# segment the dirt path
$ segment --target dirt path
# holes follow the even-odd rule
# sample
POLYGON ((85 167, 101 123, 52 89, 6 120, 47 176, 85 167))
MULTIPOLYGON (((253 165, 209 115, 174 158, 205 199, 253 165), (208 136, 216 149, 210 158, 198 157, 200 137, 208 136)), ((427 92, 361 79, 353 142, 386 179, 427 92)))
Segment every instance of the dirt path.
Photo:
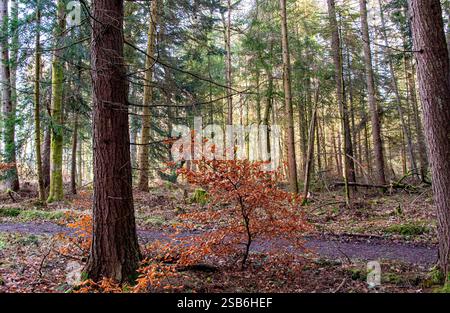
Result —
MULTIPOLYGON (((386 239, 374 238, 367 238, 348 236, 323 236, 321 237, 305 237, 305 247, 313 251, 323 257, 334 259, 358 259, 370 261, 383 259, 400 261, 423 266, 431 266, 437 261, 437 248, 434 246, 418 245, 413 243, 392 241, 386 239)), ((63 232, 70 232, 69 229, 50 222, 44 222, 40 223, 33 222, 29 223, 6 223, 0 224, 0 232, 14 233, 21 233, 39 235, 51 235, 63 232)), ((155 240, 169 240, 168 233, 161 231, 138 230, 138 236, 143 242, 147 242, 155 240)), ((264 251, 270 243, 255 241, 252 247, 252 251, 264 251)), ((195 235, 195 232, 191 233, 182 233, 177 236, 179 237, 195 235)))

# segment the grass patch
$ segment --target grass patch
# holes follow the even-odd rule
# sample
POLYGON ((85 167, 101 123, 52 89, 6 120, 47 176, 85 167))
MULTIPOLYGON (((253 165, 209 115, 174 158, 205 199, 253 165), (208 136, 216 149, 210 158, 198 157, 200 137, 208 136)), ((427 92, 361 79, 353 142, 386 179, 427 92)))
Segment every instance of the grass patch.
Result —
POLYGON ((23 210, 16 208, 0 208, 0 217, 10 217, 17 218, 22 221, 43 220, 56 220, 60 219, 64 217, 64 212, 60 211, 54 211, 32 210, 23 210))
POLYGON ((162 226, 166 224, 167 222, 165 218, 161 216, 151 216, 143 218, 143 223, 148 226, 162 226))
POLYGON ((397 224, 389 226, 385 229, 385 232, 391 234, 397 234, 405 236, 415 236, 424 234, 429 232, 429 228, 424 225, 411 223, 408 223, 404 224, 397 224))
POLYGON ((48 220, 56 220, 60 219, 64 217, 64 212, 58 211, 51 211, 31 210, 21 211, 20 217, 21 220, 26 221, 39 220, 37 219, 48 220))
POLYGON ((0 208, 0 217, 16 217, 20 215, 21 214, 21 210, 17 208, 0 208))

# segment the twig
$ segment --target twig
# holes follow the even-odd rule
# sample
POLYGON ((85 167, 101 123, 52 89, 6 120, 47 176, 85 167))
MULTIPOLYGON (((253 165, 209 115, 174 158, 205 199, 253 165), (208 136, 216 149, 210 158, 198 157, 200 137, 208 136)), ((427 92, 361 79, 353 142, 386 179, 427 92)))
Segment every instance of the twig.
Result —
POLYGON ((337 293, 345 284, 347 280, 347 277, 345 277, 341 283, 332 293, 337 293))
POLYGON ((39 278, 41 278, 43 276, 42 271, 42 269, 44 265, 44 263, 47 258, 50 254, 53 249, 54 245, 54 243, 56 242, 52 241, 50 248, 46 254, 45 254, 41 260, 38 272, 39 274, 39 278))

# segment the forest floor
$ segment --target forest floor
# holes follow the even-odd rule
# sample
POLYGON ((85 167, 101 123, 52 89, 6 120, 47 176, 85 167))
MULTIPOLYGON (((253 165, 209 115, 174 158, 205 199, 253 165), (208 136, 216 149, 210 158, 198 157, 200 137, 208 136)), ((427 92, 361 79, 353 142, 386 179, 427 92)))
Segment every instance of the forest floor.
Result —
MULTIPOLYGON (((217 264, 212 268, 185 270, 179 282, 185 292, 433 292, 437 287, 432 269, 437 259, 435 219, 430 190, 425 189, 412 193, 403 191, 381 194, 361 190, 352 210, 345 209, 340 191, 336 190, 313 194, 309 204, 305 209, 307 219, 314 229, 303 236, 305 250, 284 250, 286 243, 274 237, 271 242, 257 239, 252 244, 248 269, 241 269, 233 262, 217 264), (370 289, 366 281, 368 261, 378 261, 381 265, 381 285, 370 289), (299 272, 292 269, 296 266, 277 261, 268 261, 267 255, 275 253, 267 247, 275 247, 276 260, 286 259, 286 253, 303 256, 299 272)), ((67 216, 84 216, 90 214, 93 193, 87 189, 80 191, 78 195, 68 196, 64 202, 43 206, 36 201, 36 193, 28 189, 12 196, 2 195, 0 201, 0 292, 30 291, 35 292, 66 292, 72 287, 66 282, 71 262, 76 261, 82 264, 85 260, 85 256, 61 254, 61 238, 77 236, 73 229, 67 227, 67 216)), ((153 187, 150 193, 135 192, 135 207, 139 241, 143 247, 156 241, 169 242, 176 241, 180 238, 201 235, 209 231, 200 225, 194 229, 184 229, 174 234, 173 226, 178 224, 183 213, 201 209, 204 205, 194 202, 182 187, 165 184, 153 187)))

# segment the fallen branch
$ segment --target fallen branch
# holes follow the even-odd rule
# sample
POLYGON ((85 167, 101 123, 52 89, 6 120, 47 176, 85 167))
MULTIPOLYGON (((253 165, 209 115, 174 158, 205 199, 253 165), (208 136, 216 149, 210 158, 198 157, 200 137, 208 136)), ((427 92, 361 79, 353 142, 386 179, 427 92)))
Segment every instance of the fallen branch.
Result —
MULTIPOLYGON (((411 185, 405 184, 394 183, 387 185, 366 184, 362 183, 348 182, 348 185, 351 186, 367 188, 389 189, 396 189, 411 190, 416 191, 417 187, 411 185)), ((341 186, 345 186, 345 182, 336 182, 330 185, 332 187, 341 186)))

